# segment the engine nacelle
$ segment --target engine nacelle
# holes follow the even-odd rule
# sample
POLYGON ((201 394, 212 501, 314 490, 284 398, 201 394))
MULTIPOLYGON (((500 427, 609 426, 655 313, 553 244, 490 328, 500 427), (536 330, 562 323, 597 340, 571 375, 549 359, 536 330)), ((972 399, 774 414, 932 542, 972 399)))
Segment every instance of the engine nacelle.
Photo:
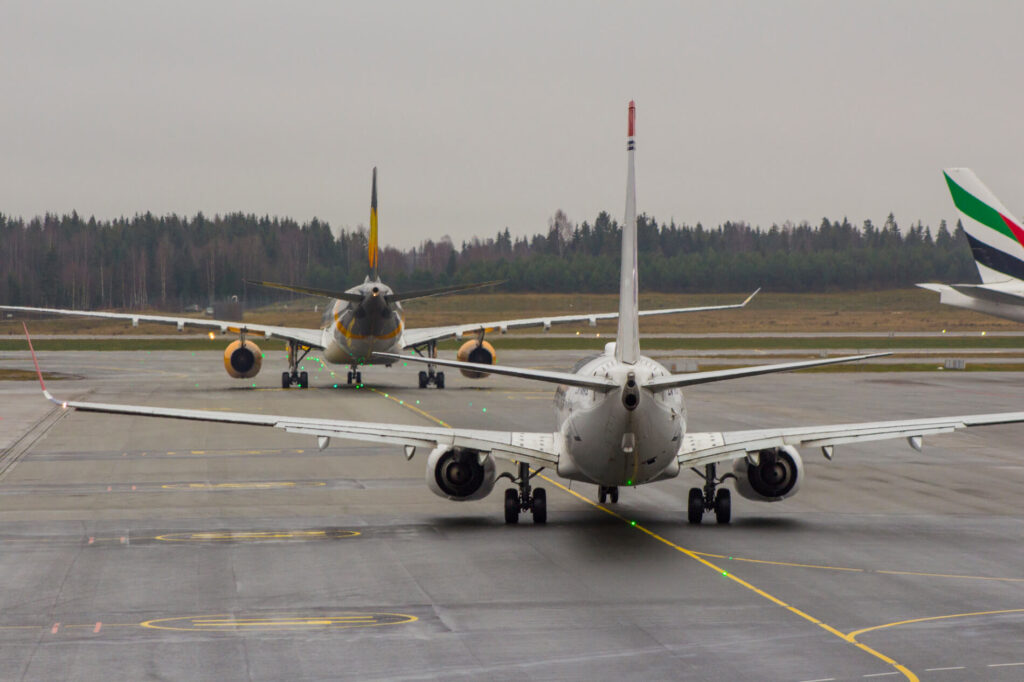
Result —
POLYGON ((236 340, 225 349, 224 356, 224 365, 227 372, 232 378, 245 379, 252 378, 258 374, 262 365, 262 353, 258 346, 250 341, 236 340))
MULTIPOLYGON (((469 362, 486 365, 492 365, 497 363, 496 352, 493 346, 485 340, 471 340, 462 345, 459 349, 457 355, 457 360, 464 362, 469 362)), ((487 374, 464 369, 459 369, 463 376, 474 379, 479 379, 489 375, 487 374)))
POLYGON ((803 477, 802 460, 797 450, 792 445, 760 451, 759 456, 759 464, 755 466, 749 463, 745 458, 736 460, 734 467, 736 491, 745 498, 757 501, 780 501, 794 495, 798 490, 803 477))
POLYGON ((486 496, 493 490, 496 480, 496 467, 493 457, 488 453, 484 454, 476 451, 443 445, 434 449, 429 456, 426 468, 426 480, 428 487, 434 494, 454 501, 468 501, 481 499, 486 496))

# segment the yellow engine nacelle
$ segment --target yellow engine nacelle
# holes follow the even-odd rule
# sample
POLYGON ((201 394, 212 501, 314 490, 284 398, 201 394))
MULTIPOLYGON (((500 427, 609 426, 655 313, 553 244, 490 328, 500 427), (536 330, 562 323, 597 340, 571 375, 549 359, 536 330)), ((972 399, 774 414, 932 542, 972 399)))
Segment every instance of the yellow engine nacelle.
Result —
POLYGON ((240 340, 236 340, 227 347, 224 353, 224 365, 227 372, 232 378, 245 379, 252 378, 258 374, 262 365, 262 355, 258 346, 247 339, 244 343, 240 340))
MULTIPOLYGON (((485 365, 491 365, 496 364, 496 352, 493 346, 485 340, 481 341, 473 340, 467 342, 460 347, 457 354, 457 360, 463 362, 470 362, 485 365)), ((489 375, 487 374, 464 369, 459 369, 463 376, 474 379, 479 379, 489 375)))

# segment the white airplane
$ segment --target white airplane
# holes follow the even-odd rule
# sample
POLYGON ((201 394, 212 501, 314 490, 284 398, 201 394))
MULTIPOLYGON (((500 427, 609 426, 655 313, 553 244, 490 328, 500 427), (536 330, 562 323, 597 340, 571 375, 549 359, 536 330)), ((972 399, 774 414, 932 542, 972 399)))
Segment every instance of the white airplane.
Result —
MULTIPOLYGON (((376 167, 373 172, 368 253, 368 273, 363 283, 342 292, 268 282, 250 282, 255 284, 334 299, 325 307, 321 329, 264 325, 243 322, 182 317, 0 305, 5 310, 128 320, 135 327, 140 321, 173 324, 182 332, 186 326, 217 330, 222 334, 238 334, 239 338, 226 347, 223 359, 225 369, 232 378, 249 379, 258 375, 262 365, 262 350, 249 338, 255 336, 287 342, 289 370, 281 374, 281 388, 308 387, 308 373, 300 370, 300 363, 311 350, 319 350, 327 362, 349 366, 346 383, 362 384, 360 366, 382 360, 387 367, 394 362, 380 354, 410 350, 430 358, 437 357, 437 343, 445 339, 473 336, 458 349, 457 359, 476 365, 491 365, 497 361, 496 350, 484 337, 493 330, 505 334, 510 329, 541 327, 546 331, 554 324, 586 323, 593 327, 601 320, 615 319, 619 313, 593 313, 491 321, 415 329, 405 329, 401 302, 501 283, 489 282, 401 293, 396 293, 381 281, 378 268, 376 167)), ((760 290, 739 304, 640 311, 640 316, 650 316, 743 308, 760 290)), ((431 385, 444 389, 444 373, 435 371, 435 363, 427 363, 426 371, 419 371, 419 388, 431 385)), ((475 369, 462 368, 462 375, 477 380, 486 376, 475 369)))
MULTIPOLYGON (((720 486, 730 478, 739 494, 750 500, 775 503, 797 493, 805 472, 797 447, 819 447, 826 458, 831 460, 836 445, 905 437, 912 448, 921 450, 924 435, 947 433, 970 426, 1023 422, 1024 412, 720 432, 688 432, 682 387, 691 385, 858 360, 884 353, 672 375, 663 365, 640 354, 637 305, 638 288, 634 167, 634 105, 629 103, 627 200, 623 233, 618 336, 600 355, 581 359, 572 372, 543 371, 492 365, 485 372, 558 384, 555 396, 558 425, 556 431, 518 432, 366 422, 56 400, 40 380, 45 397, 64 407, 85 411, 264 426, 316 437, 322 450, 333 438, 403 446, 408 459, 419 449, 429 450, 425 475, 429 490, 442 497, 455 501, 478 500, 490 494, 499 478, 509 478, 516 487, 505 490, 505 522, 516 523, 522 511, 531 511, 535 523, 544 523, 547 517, 545 490, 531 487, 531 478, 541 469, 552 468, 563 478, 599 485, 599 500, 617 502, 619 486, 634 486, 676 477, 685 469, 693 469, 705 483, 688 491, 688 521, 699 524, 705 512, 713 510, 719 523, 728 523, 731 516, 730 490, 720 486), (497 474, 496 459, 515 463, 517 474, 497 474), (731 471, 719 476, 717 465, 728 465, 731 471)), ((481 371, 477 364, 412 356, 413 361, 481 371)))
POLYGON ((940 303, 1018 321, 1024 322, 1024 229, 999 200, 969 168, 950 168, 944 170, 944 176, 961 219, 982 284, 952 284, 920 283, 916 286, 940 293, 940 303))

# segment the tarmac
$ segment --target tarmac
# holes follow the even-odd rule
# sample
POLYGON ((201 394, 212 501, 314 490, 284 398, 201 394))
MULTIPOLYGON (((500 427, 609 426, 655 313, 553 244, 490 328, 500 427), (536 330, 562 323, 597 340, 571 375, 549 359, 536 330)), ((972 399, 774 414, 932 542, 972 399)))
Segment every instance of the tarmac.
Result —
MULTIPOLYGON (((1019 680, 1024 678, 1024 424, 980 428, 927 438, 921 454, 901 440, 838 447, 831 463, 815 450, 803 451, 806 477, 796 498, 768 505, 733 496, 733 524, 686 524, 685 500, 696 475, 622 491, 618 504, 597 504, 596 489, 542 471, 550 511, 547 525, 504 525, 500 489, 482 501, 457 504, 432 495, 424 483, 424 452, 407 462, 400 448, 334 441, 321 452, 314 439, 266 429, 69 412, 45 402, 34 382, 0 382, 0 680, 327 680, 331 679, 652 680, 1019 680)), ((240 383, 224 375, 219 352, 41 352, 43 370, 82 378, 47 383, 58 398, 514 430, 554 430, 552 387, 509 378, 470 380, 448 371, 446 390, 415 388, 417 367, 364 367, 365 388, 344 386, 345 369, 306 360, 311 389, 277 389, 284 354, 274 348, 256 379, 240 383)), ((777 374, 687 388, 690 429, 700 431, 1024 410, 1024 382, 1018 372, 777 374)), ((501 351, 502 364, 565 369, 582 354, 574 352, 501 351)), ((0 368, 29 368, 28 353, 4 353, 0 368)))

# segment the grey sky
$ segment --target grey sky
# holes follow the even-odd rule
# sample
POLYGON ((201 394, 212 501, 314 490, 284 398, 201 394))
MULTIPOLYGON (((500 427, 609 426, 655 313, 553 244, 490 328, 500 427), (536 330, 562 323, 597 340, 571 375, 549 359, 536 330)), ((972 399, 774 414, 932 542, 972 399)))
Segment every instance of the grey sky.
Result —
POLYGON ((7 2, 0 3, 0 212, 26 216, 71 210, 105 219, 144 211, 212 214, 238 210, 307 219, 316 216, 347 228, 367 223, 371 167, 379 165, 381 242, 406 247, 428 238, 490 236, 507 225, 517 236, 542 231, 558 207, 577 223, 605 208, 620 220, 624 202, 626 104, 638 101, 638 209, 663 221, 718 223, 731 218, 759 224, 828 217, 881 222, 891 209, 904 226, 919 218, 934 225, 955 215, 939 171, 945 165, 970 165, 1015 213, 1024 212, 1024 161, 1021 151, 1024 2, 504 2, 103 2, 7 2))

